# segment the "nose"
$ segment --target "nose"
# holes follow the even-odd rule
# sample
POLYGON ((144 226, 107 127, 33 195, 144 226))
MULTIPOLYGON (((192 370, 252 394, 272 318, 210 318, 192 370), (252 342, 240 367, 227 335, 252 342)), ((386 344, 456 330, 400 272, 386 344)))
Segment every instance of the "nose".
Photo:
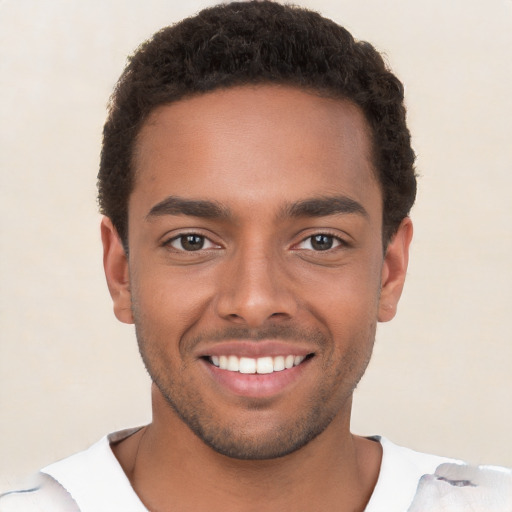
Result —
POLYGON ((226 265, 220 277, 219 291, 216 297, 216 309, 219 316, 231 322, 253 328, 261 326, 270 321, 281 321, 289 319, 295 315, 297 308, 297 302, 292 289, 290 276, 285 267, 286 262, 271 254, 271 251, 249 249, 245 250, 239 250, 226 265))

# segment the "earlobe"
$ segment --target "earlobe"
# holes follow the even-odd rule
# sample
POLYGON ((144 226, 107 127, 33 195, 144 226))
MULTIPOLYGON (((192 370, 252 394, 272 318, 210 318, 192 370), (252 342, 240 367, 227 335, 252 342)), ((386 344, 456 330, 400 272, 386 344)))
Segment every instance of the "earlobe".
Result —
POLYGON ((411 220, 407 217, 401 223, 391 241, 389 242, 384 260, 381 276, 381 292, 379 302, 378 321, 383 322, 390 321, 396 314, 398 303, 403 289, 408 265, 409 251, 409 247, 412 239, 413 229, 411 220))
POLYGON ((108 217, 103 217, 101 224, 101 236, 103 247, 103 264, 108 287, 113 301, 113 307, 115 315, 119 321, 130 324, 134 322, 131 309, 131 298, 128 260, 117 231, 108 217))

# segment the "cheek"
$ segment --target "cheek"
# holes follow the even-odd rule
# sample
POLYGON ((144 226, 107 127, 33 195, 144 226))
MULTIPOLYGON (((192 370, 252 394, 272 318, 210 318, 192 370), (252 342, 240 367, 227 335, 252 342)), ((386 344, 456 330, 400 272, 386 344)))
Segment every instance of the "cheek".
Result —
POLYGON ((310 290, 304 296, 312 309, 318 314, 327 318, 342 326, 348 324, 353 320, 357 321, 364 317, 376 319, 376 315, 380 288, 380 265, 362 261, 336 269, 331 272, 315 271, 301 277, 301 287, 305 290, 310 290))
POLYGON ((380 268, 378 264, 371 266, 366 262, 359 264, 350 266, 327 275, 317 275, 312 279, 308 279, 310 293, 304 294, 305 300, 305 307, 327 331, 333 342, 328 348, 330 352, 326 360, 332 359, 337 361, 341 358, 354 361, 361 361, 368 358, 374 342, 378 310, 380 282, 380 268))
POLYGON ((147 340, 162 344, 172 343, 177 345, 182 337, 203 315, 208 303, 211 292, 202 282, 185 275, 178 274, 165 267, 160 267, 158 271, 152 271, 147 267, 143 269, 136 269, 131 277, 133 310, 140 331, 147 340))

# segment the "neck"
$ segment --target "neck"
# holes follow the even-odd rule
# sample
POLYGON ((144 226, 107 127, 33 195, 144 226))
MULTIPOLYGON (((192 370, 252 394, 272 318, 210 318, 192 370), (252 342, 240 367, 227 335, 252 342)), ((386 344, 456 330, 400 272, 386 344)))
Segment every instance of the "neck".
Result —
POLYGON ((152 423, 112 449, 140 498, 151 512, 166 512, 171 510, 190 511, 204 510, 229 512, 243 510, 262 510, 271 511, 294 510, 353 511, 364 510, 374 488, 380 467, 381 449, 379 444, 350 434, 349 417, 337 415, 325 431, 299 450, 280 458, 265 460, 238 460, 220 454, 205 444, 167 407, 164 414, 156 414, 152 423))

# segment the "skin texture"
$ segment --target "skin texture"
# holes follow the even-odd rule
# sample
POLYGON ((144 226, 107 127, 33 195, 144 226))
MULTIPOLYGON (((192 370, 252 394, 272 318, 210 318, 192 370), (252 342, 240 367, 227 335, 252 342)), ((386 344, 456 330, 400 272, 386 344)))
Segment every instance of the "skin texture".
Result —
POLYGON ((368 129, 361 111, 349 102, 324 98, 290 87, 262 86, 232 88, 183 100, 154 110, 141 132, 135 157, 136 182, 129 204, 129 260, 108 218, 102 222, 105 270, 117 318, 123 322, 135 324, 140 351, 153 381, 153 423, 113 449, 132 483, 149 510, 309 510, 363 510, 375 485, 380 465, 380 445, 349 434, 352 394, 370 359, 377 322, 393 318, 404 282, 412 225, 406 218, 383 255, 382 244, 382 196, 371 162, 368 129), (207 361, 207 355, 224 355, 309 354, 307 360, 285 378, 281 375, 241 377, 233 389, 207 361), (191 250, 184 235, 194 235, 195 249, 191 250))

